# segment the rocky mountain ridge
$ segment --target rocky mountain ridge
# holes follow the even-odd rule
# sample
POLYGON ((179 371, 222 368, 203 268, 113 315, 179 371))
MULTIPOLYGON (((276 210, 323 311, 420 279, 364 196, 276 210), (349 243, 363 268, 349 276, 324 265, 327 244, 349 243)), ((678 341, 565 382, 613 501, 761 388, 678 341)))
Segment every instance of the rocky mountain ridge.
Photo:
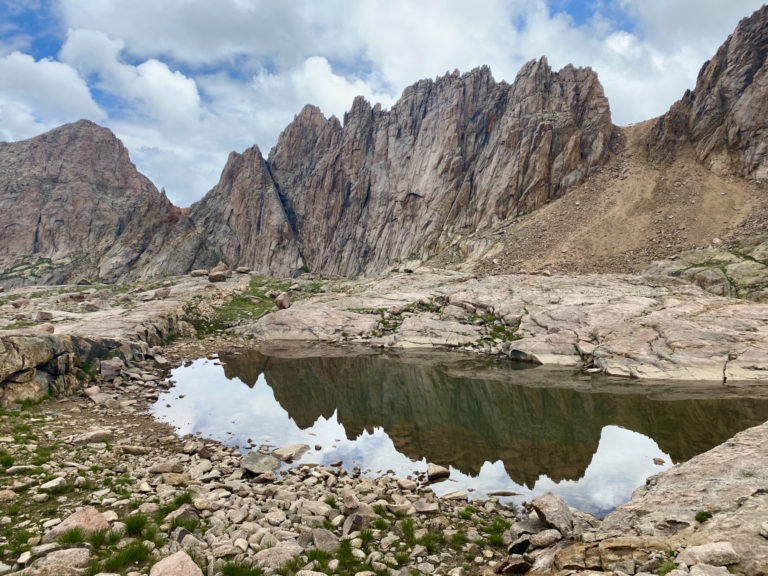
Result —
POLYGON ((378 274, 404 262, 433 260, 440 265, 480 265, 481 272, 504 273, 551 268, 564 271, 636 271, 657 260, 745 231, 755 236, 764 233, 768 204, 761 187, 768 174, 766 126, 768 115, 768 5, 742 21, 700 74, 697 84, 661 118, 622 129, 611 124, 610 107, 594 71, 569 65, 555 73, 544 58, 526 63, 512 83, 496 82, 487 67, 416 82, 389 111, 358 97, 342 121, 325 117, 317 107, 307 105, 286 128, 266 160, 257 147, 231 154, 218 184, 186 213, 170 204, 134 167, 121 143, 108 131, 84 120, 20 143, 0 143, 0 233, 0 285, 94 281, 110 282, 183 273, 221 261, 267 274, 290 276, 306 271, 347 276, 378 274))
POLYGON ((217 259, 189 219, 162 194, 131 163, 127 150, 112 132, 91 122, 83 120, 56 129, 26 141, 0 144, 0 281, 5 286, 26 283, 54 284, 102 281, 109 282, 153 275, 186 273, 192 265, 209 265, 217 259))
MULTIPOLYGON (((526 64, 511 85, 495 82, 487 66, 462 75, 456 72, 434 80, 423 80, 405 90, 400 100, 387 112, 358 96, 341 124, 335 117, 326 119, 317 107, 306 106, 281 135, 266 163, 271 180, 245 179, 224 194, 221 183, 190 211, 194 220, 219 223, 205 231, 216 236, 225 227, 238 238, 253 234, 248 223, 228 221, 227 211, 246 212, 244 187, 261 197, 274 187, 283 206, 267 213, 269 218, 285 218, 308 270, 343 275, 381 272, 393 262, 412 258, 424 259, 463 236, 523 211, 535 209, 584 179, 606 159, 613 128, 608 103, 594 71, 569 67, 555 73, 544 58, 526 64)), ((260 244, 281 243, 284 224, 259 231, 260 244)), ((263 254, 256 250, 242 251, 240 263, 256 268, 263 266, 263 254)))

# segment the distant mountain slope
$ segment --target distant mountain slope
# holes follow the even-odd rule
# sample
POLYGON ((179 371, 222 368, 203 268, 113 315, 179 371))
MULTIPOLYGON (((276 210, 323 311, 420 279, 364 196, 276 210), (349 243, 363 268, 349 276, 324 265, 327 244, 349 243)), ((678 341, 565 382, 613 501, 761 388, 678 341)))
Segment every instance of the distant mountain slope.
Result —
POLYGON ((78 121, 25 141, 0 144, 0 282, 6 285, 33 283, 56 283, 86 281, 113 282, 121 279, 187 272, 191 266, 215 261, 215 256, 187 218, 162 195, 146 177, 138 173, 122 143, 107 129, 86 121, 78 121))
POLYGON ((768 5, 764 5, 751 16, 742 20, 733 33, 719 49, 713 58, 702 67, 694 90, 686 92, 682 99, 673 105, 668 113, 658 119, 650 132, 647 146, 652 156, 659 161, 683 141, 693 144, 698 159, 711 170, 720 174, 732 174, 759 180, 768 180, 768 5))
POLYGON ((308 105, 288 124, 266 161, 257 147, 231 154, 218 184, 186 214, 171 204, 131 163, 126 150, 110 131, 83 120, 21 143, 0 143, 0 284, 107 281, 182 273, 223 260, 264 273, 289 276, 305 271, 344 275, 376 274, 407 260, 428 260, 437 265, 478 265, 483 273, 546 270, 570 272, 638 272, 655 260, 724 240, 768 236, 768 5, 745 18, 700 73, 696 87, 659 118, 624 128, 612 126, 609 105, 594 71, 568 66, 555 73, 544 58, 526 64, 511 84, 495 81, 487 67, 415 83, 388 112, 358 97, 342 122, 308 105))

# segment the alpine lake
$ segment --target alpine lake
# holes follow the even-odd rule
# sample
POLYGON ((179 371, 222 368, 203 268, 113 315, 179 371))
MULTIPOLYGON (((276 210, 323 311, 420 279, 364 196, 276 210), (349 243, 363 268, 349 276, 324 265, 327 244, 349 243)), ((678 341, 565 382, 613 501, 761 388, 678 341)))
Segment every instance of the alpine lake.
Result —
POLYGON ((737 432, 768 420, 768 395, 760 386, 641 381, 586 375, 581 372, 443 352, 385 352, 366 349, 317 347, 287 348, 276 347, 216 354, 174 368, 169 379, 175 384, 160 396, 152 409, 157 418, 175 426, 180 434, 198 434, 247 451, 266 445, 271 448, 304 443, 311 447, 295 463, 341 464, 348 472, 376 476, 389 473, 400 477, 425 475, 428 461, 450 468, 450 479, 431 485, 438 495, 464 489, 471 498, 496 497, 519 504, 549 490, 572 506, 601 517, 631 498, 632 492, 652 475, 723 443, 737 432))

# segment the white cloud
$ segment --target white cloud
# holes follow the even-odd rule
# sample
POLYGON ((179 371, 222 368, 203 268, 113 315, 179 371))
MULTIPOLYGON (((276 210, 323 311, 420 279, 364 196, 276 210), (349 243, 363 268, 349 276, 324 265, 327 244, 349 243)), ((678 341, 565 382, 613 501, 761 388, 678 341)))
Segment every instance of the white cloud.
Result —
POLYGON ((134 0, 130 3, 119 0, 60 0, 65 20, 70 27, 101 30, 113 37, 124 39, 130 54, 139 58, 169 57, 177 61, 201 65, 229 60, 244 55, 252 57, 274 56, 283 62, 295 61, 315 37, 301 14, 308 1, 284 2, 248 2, 240 0, 219 0, 215 2, 182 0, 134 0))
POLYGON ((0 138, 12 140, 30 137, 43 130, 49 129, 63 123, 85 118, 101 121, 105 119, 106 115, 93 100, 85 82, 72 67, 62 63, 45 59, 37 61, 29 55, 15 52, 0 58, 0 138))
POLYGON ((252 86, 256 96, 260 102, 269 102, 276 107, 298 111, 304 104, 311 103, 319 107, 326 116, 336 115, 341 120, 356 96, 363 95, 370 101, 390 104, 394 101, 389 94, 376 91, 375 87, 363 79, 349 79, 334 73, 328 61, 323 57, 314 56, 304 61, 302 65, 283 74, 271 74, 266 71, 254 77, 252 86))
POLYGON ((105 33, 89 30, 70 30, 67 41, 60 52, 62 60, 72 65, 85 75, 96 75, 95 87, 123 102, 127 107, 126 114, 138 118, 145 117, 167 132, 178 134, 189 126, 194 127, 200 114, 200 99, 195 82, 178 71, 171 71, 167 65, 155 59, 150 59, 136 66, 122 63, 118 59, 124 47, 123 41, 110 39, 105 33))
POLYGON ((760 6, 762 0, 675 0, 620 0, 586 3, 599 8, 592 18, 578 21, 543 0, 443 0, 439 3, 398 0, 329 0, 321 3, 310 0, 221 0, 215 3, 202 0, 136 0, 130 3, 117 0, 59 0, 53 13, 61 18, 56 27, 70 30, 57 62, 10 54, 10 40, 0 40, 0 66, 9 59, 26 59, 21 68, 38 71, 38 78, 26 88, 5 86, 7 75, 0 76, 0 137, 17 138, 72 118, 72 110, 110 126, 126 142, 138 167, 167 189, 172 200, 187 206, 215 183, 229 150, 242 150, 256 142, 266 155, 287 123, 307 103, 318 105, 325 114, 341 118, 357 94, 389 106, 410 83, 457 69, 464 71, 488 63, 496 79, 511 82, 524 62, 545 55, 556 70, 570 63, 595 69, 611 103, 614 123, 625 124, 660 115, 694 83, 700 66, 712 56, 739 20, 760 6), (94 102, 94 97, 110 113, 107 118, 94 102), (624 17, 632 26, 618 28, 624 17))

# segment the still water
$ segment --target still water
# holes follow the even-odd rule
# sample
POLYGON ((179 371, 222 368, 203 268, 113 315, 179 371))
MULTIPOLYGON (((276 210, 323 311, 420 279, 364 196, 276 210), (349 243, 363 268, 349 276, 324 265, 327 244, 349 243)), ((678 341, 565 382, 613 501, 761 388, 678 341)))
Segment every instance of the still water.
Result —
POLYGON ((341 460, 348 471, 358 466, 364 474, 378 475, 392 470, 398 477, 425 472, 428 461, 451 467, 451 480, 432 485, 437 494, 464 489, 474 498, 500 491, 517 492, 510 500, 517 502, 550 490, 578 508, 601 516, 625 501, 647 477, 720 444, 737 432, 768 420, 768 398, 761 388, 658 384, 585 376, 572 372, 441 353, 374 353, 370 351, 304 351, 275 349, 221 354, 219 360, 200 359, 172 371, 171 379, 177 384, 159 398, 153 409, 158 418, 175 426, 181 434, 199 433, 247 451, 249 446, 305 443, 313 447, 299 462, 333 463, 341 460))

